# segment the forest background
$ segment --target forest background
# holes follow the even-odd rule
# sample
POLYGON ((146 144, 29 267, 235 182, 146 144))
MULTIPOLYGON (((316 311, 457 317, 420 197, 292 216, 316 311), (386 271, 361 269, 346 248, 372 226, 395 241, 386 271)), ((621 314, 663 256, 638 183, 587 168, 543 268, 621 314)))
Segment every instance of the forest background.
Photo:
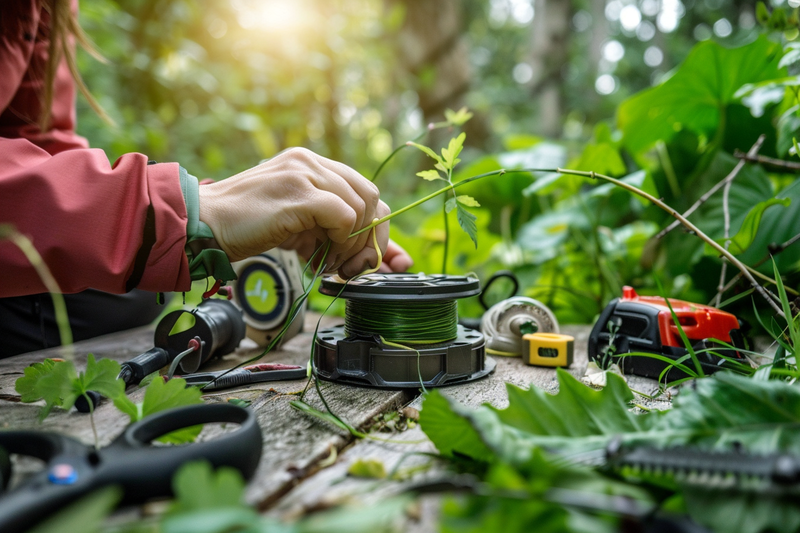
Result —
MULTIPOLYGON (((467 106, 475 116, 463 126, 467 142, 455 180, 503 167, 573 168, 623 177, 682 212, 736 166, 735 150, 747 152, 762 133, 766 136, 759 154, 788 160, 799 121, 793 69, 800 53, 792 47, 797 34, 796 10, 778 0, 758 9, 754 2, 735 0, 365 0, 94 0, 81 4, 81 24, 108 60, 105 65, 82 53, 78 61, 87 85, 117 124, 110 128, 80 98, 78 130, 113 160, 125 152, 139 151, 158 161, 176 161, 200 178, 224 179, 290 147, 302 146, 344 162, 370 177, 392 150, 426 131, 426 124, 443 120, 445 110, 467 106)), ((477 272, 483 281, 497 269, 512 269, 520 279, 523 292, 548 304, 563 323, 589 323, 623 285, 633 285, 643 293, 655 292, 657 275, 669 296, 700 302, 722 302, 750 287, 736 284, 716 299, 722 262, 698 240, 679 229, 660 239, 655 235, 672 221, 667 214, 621 190, 573 176, 506 174, 464 186, 463 191, 478 199, 478 250, 452 215, 447 272, 477 272)), ((690 218, 714 239, 723 239, 727 211, 730 237, 751 226, 736 252, 742 260, 772 274, 768 251, 782 251, 775 258, 790 287, 795 284, 800 246, 777 249, 800 229, 800 202, 774 201, 800 196, 791 169, 746 165, 731 184, 726 208, 720 190, 690 218)), ((445 237, 441 202, 433 201, 392 220, 392 236, 415 255, 415 271, 442 272, 445 237)), ((375 179, 385 201, 396 210, 437 188, 414 174, 431 166, 421 151, 402 150, 375 179)), ((446 128, 428 133, 419 141, 438 149, 459 131, 446 128)), ((749 297, 731 303, 729 309, 745 318, 754 312, 749 297)), ((479 314, 477 303, 467 302, 461 314, 479 314)))

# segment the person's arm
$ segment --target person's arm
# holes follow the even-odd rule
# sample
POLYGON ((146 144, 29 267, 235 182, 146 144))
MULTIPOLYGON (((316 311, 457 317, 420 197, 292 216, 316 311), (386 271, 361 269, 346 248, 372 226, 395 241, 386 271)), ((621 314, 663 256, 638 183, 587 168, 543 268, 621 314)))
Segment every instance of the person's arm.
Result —
MULTIPOLYGON (((29 237, 52 272, 62 291, 66 293, 77 292, 89 287, 120 294, 134 287, 152 291, 184 291, 190 288, 190 272, 184 248, 186 243, 187 211, 180 183, 180 166, 176 163, 148 165, 146 155, 126 154, 111 166, 103 151, 91 149, 70 150, 52 156, 25 139, 0 139, 0 223, 11 223, 17 231, 29 237)), ((8 241, 0 241, 0 297, 45 292, 44 285, 21 251, 8 241)))
POLYGON ((29 67, 31 57, 33 53, 41 9, 40 3, 27 0, 5 0, 0 16, 0 73, 0 110, 6 109, 11 101, 29 67))

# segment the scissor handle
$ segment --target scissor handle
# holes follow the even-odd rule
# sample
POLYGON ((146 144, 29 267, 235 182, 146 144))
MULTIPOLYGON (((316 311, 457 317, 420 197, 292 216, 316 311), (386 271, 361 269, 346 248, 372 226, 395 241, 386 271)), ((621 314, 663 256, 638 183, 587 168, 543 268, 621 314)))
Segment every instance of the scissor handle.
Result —
POLYGON ((41 432, 21 431, 0 432, 0 445, 9 452, 39 457, 48 463, 46 469, 0 498, 0 533, 16 533, 26 531, 42 519, 95 490, 115 484, 123 489, 123 503, 134 504, 172 495, 172 479, 177 470, 188 461, 206 460, 216 467, 227 466, 235 468, 248 480, 254 474, 262 452, 262 435, 253 411, 230 404, 199 404, 160 412, 130 426, 108 447, 96 451, 68 437, 41 432), (175 430, 206 423, 237 423, 241 427, 211 440, 182 446, 150 446, 153 440, 175 430), (70 471, 67 477, 57 477, 66 467, 70 471))
POLYGON ((196 460, 207 460, 215 467, 228 466, 239 470, 245 479, 250 479, 255 472, 262 452, 262 435, 253 410, 225 403, 223 404, 200 404, 159 412, 131 425, 107 448, 101 451, 102 455, 117 455, 119 450, 123 457, 126 453, 140 451, 153 461, 153 469, 175 472, 178 467, 187 461, 196 460), (207 423, 233 423, 241 425, 238 429, 209 440, 181 446, 155 447, 149 446, 153 441, 176 430, 207 423))

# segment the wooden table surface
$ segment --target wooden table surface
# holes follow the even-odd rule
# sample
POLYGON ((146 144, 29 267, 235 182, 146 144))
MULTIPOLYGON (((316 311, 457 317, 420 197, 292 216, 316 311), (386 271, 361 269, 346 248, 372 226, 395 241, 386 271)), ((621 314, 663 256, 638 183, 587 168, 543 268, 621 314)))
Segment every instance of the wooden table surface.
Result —
MULTIPOLYGON (((403 432, 392 433, 378 432, 378 436, 400 442, 387 443, 370 440, 356 440, 348 433, 293 409, 288 403, 297 397, 288 393, 297 392, 305 386, 305 379, 262 384, 215 392, 204 397, 208 401, 224 401, 230 398, 250 399, 263 431, 264 445, 260 466, 246 493, 247 500, 263 512, 285 519, 297 518, 310 509, 319 509, 343 501, 370 501, 403 490, 403 483, 389 482, 381 483, 347 476, 348 467, 358 458, 378 458, 389 472, 403 456, 403 469, 431 460, 420 455, 406 459, 408 452, 434 450, 418 426, 403 432)), ((22 404, 14 388, 14 381, 22 375, 24 367, 47 357, 64 357, 66 348, 54 348, 0 360, 0 422, 3 428, 37 428, 60 432, 91 444, 92 433, 88 415, 56 408, 42 424, 36 420, 40 404, 22 404)), ((323 382, 322 393, 333 411, 356 428, 375 429, 375 419, 408 406, 418 410, 422 403, 417 391, 384 391, 323 382)), ((519 358, 496 357, 497 368, 490 376, 470 383, 443 388, 446 395, 470 406, 488 402, 500 408, 507 404, 505 382, 527 387, 533 385, 554 393, 557 387, 555 370, 524 365, 519 358)), ((144 327, 77 343, 72 348, 77 368, 85 365, 87 354, 123 362, 153 347, 153 327, 144 327)), ((286 343, 281 350, 268 354, 262 361, 305 365, 309 359, 312 336, 318 316, 307 313, 304 331, 286 343)), ((101 447, 109 442, 121 432, 129 420, 105 400, 96 411, 95 417, 101 447)), ((561 332, 575 336, 575 361, 567 371, 577 377, 583 376, 587 363, 586 346, 590 328, 586 326, 565 326, 561 332)), ((404 525, 403 530, 434 531, 436 519, 436 501, 422 501, 420 515, 404 525)), ((251 346, 212 362, 210 369, 228 368, 258 353, 251 346)), ((633 389, 649 394, 657 389, 655 381, 643 378, 627 377, 633 389)), ((304 398, 312 406, 325 409, 313 388, 304 398)), ((341 323, 341 319, 324 317, 322 326, 341 323)), ((134 400, 141 400, 143 389, 128 391, 134 400)))

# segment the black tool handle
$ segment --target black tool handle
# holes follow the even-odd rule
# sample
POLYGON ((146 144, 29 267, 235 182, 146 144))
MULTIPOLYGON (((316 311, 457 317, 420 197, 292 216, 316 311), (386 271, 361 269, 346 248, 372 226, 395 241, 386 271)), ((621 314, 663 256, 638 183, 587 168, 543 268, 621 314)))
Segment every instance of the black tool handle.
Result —
POLYGON ((122 363, 121 368, 120 377, 125 381, 127 385, 132 385, 140 383, 146 376, 158 370, 171 363, 171 357, 165 348, 155 347, 147 351, 126 362, 122 363))
POLYGON ((31 477, 21 486, 0 498, 0 533, 14 533, 26 531, 63 507, 100 488, 116 485, 123 489, 123 503, 136 504, 154 498, 172 496, 172 479, 177 470, 188 461, 207 460, 215 467, 226 466, 237 468, 247 480, 252 477, 260 459, 262 448, 262 436, 253 411, 230 404, 200 404, 161 412, 129 426, 108 448, 96 451, 69 438, 42 432, 0 432, 0 445, 10 452, 36 456, 49 461, 44 471, 31 477), (175 430, 206 423, 239 423, 240 428, 211 440, 187 445, 155 447, 150 445, 153 440, 175 430), (67 481, 54 479, 54 475, 66 467, 75 474, 67 481))
POLYGON ((303 379, 307 377, 307 368, 296 368, 258 371, 254 372, 245 368, 232 371, 214 379, 202 389, 206 391, 216 390, 263 382, 288 380, 303 379))
POLYGON ((499 279, 504 278, 509 279, 512 283, 513 287, 508 297, 504 298, 505 299, 513 297, 517 292, 519 288, 519 281, 513 272, 508 270, 501 270, 494 273, 486 282, 479 296, 479 300, 484 309, 488 310, 490 306, 485 302, 485 296, 492 285, 499 279))
POLYGON ((9 453, 34 457, 45 461, 45 470, 31 477, 20 487, 0 497, 0 531, 4 533, 14 533, 26 531, 61 507, 70 503, 87 492, 84 488, 87 484, 82 480, 90 478, 91 466, 88 461, 91 450, 77 441, 57 434, 38 431, 1 431, 0 436, 0 446, 9 453), (49 480, 51 469, 59 464, 66 465, 74 470, 79 482, 69 486, 56 485, 49 480))
POLYGON ((119 484, 125 489, 123 502, 138 503, 157 496, 168 496, 172 494, 171 484, 174 473, 187 461, 206 460, 215 468, 226 466, 237 469, 245 479, 250 479, 255 472, 262 453, 262 435, 253 410, 229 404, 199 404, 154 414, 130 426, 110 445, 100 452, 101 462, 97 470, 98 483, 102 485, 119 484), (238 429, 215 437, 209 440, 182 446, 151 446, 152 441, 173 431, 197 425, 210 423, 232 423, 241 425, 238 429))

